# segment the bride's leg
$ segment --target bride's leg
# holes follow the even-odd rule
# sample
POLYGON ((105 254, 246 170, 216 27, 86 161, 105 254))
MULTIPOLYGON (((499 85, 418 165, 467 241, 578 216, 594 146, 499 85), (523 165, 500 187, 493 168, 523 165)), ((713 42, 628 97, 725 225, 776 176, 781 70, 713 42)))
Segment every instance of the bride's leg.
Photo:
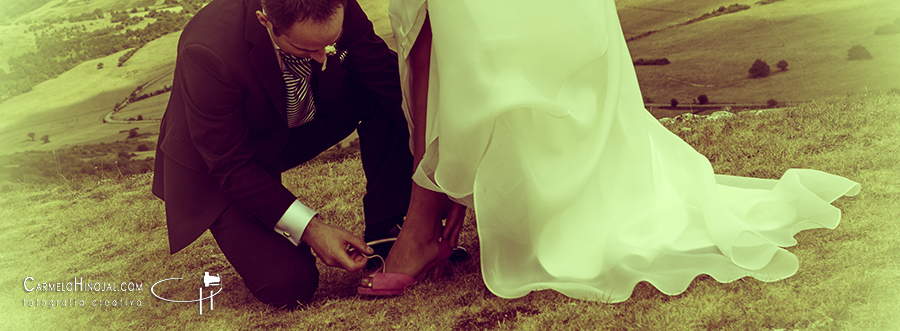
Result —
POLYGON ((447 241, 449 247, 456 247, 458 242, 459 233, 461 229, 465 217, 467 206, 452 202, 446 218, 446 223, 442 235, 442 240, 447 241))
MULTIPOLYGON (((385 262, 385 272, 401 273, 416 277, 438 254, 437 243, 443 233, 441 219, 447 205, 447 198, 445 194, 425 189, 413 183, 410 204, 402 230, 389 255, 385 262)), ((425 153, 425 133, 427 109, 427 96, 430 65, 431 35, 430 23, 427 16, 424 25, 409 54, 411 75, 410 83, 412 107, 411 114, 413 125, 413 146, 414 168, 418 167, 425 153)))

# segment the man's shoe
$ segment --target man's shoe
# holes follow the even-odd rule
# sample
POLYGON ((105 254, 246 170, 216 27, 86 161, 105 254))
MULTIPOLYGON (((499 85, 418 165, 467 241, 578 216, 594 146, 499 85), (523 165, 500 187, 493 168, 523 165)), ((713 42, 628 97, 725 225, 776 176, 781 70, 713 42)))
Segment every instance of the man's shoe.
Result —
POLYGON ((450 263, 457 263, 465 261, 468 257, 468 253, 466 249, 461 246, 456 246, 458 247, 453 248, 449 260, 450 263))

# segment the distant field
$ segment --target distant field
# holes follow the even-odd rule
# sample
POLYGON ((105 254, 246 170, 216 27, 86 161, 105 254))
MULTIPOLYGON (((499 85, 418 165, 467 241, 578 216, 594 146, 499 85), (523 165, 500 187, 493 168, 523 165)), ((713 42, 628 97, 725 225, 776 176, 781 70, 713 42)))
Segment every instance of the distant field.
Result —
MULTIPOLYGON (((838 95, 888 91, 900 85, 900 35, 874 35, 875 28, 900 18, 900 0, 785 0, 762 6, 750 0, 751 9, 681 26, 675 25, 736 2, 717 0, 616 0, 616 6, 626 37, 661 29, 658 33, 628 43, 633 58, 668 58, 672 63, 664 66, 640 66, 636 68, 643 94, 654 102, 666 104, 674 97, 684 107, 702 94, 708 95, 711 103, 764 103, 771 98, 781 102, 797 102, 838 95), (789 70, 761 79, 746 79, 749 66, 757 58, 767 61, 772 68, 782 59, 789 63, 789 70), (847 49, 859 43, 871 52, 875 59, 866 61, 846 61, 847 49)), ((0 154, 33 149, 50 150, 84 142, 122 139, 121 126, 104 124, 99 121, 115 104, 124 100, 135 88, 171 71, 174 65, 177 32, 149 44, 136 53, 123 68, 115 67, 121 52, 102 59, 88 61, 57 78, 36 86, 34 90, 0 104, 0 140, 0 154), (51 135, 51 144, 38 144, 24 141, 28 132, 51 135), (104 69, 96 70, 98 62, 104 62, 104 69)), ((94 11, 97 7, 105 10, 162 5, 162 0, 83 0, 77 1, 53 0, 46 5, 15 20, 19 22, 94 11)), ((34 33, 24 33, 27 25, 0 25, 0 68, 6 68, 6 59, 34 48, 34 33)), ((387 14, 388 0, 361 0, 360 4, 374 23, 376 32, 393 48, 393 41, 387 14)), ((161 118, 169 92, 130 105, 112 118, 127 119, 139 115, 152 119, 161 118)), ((172 82, 169 74, 143 90, 148 93, 172 82)), ((155 130, 158 123, 141 123, 142 133, 155 130)), ((97 20, 91 29, 101 27, 105 20, 97 20)))
POLYGON ((627 38, 649 31, 661 29, 684 22, 716 9, 721 6, 728 6, 735 3, 735 0, 694 0, 690 1, 676 0, 617 0, 615 2, 625 36, 627 38))
MULTIPOLYGON (((668 58, 673 64, 662 66, 641 66, 636 68, 643 94, 655 101, 664 103, 674 97, 684 104, 701 94, 707 94, 712 102, 744 102, 763 103, 770 98, 780 101, 801 101, 836 95, 882 91, 900 87, 900 35, 874 35, 875 28, 900 18, 900 1, 888 0, 864 0, 851 2, 840 0, 787 0, 763 6, 754 6, 748 10, 666 30, 629 43, 632 58, 668 58), (767 61, 774 71, 777 61, 786 60, 789 64, 788 71, 760 79, 746 79, 749 67, 756 58, 767 61), (875 59, 864 61, 847 61, 847 49, 856 44, 861 44, 871 52, 875 59), (686 83, 698 85, 711 85, 715 87, 697 87, 686 83)), ((622 21, 627 22, 629 17, 623 16, 622 21)))
POLYGON ((0 147, 0 155, 27 150, 53 150, 80 143, 122 140, 128 135, 118 132, 136 126, 141 128, 141 132, 154 132, 158 130, 158 123, 150 122, 124 127, 120 125, 102 124, 102 118, 118 103, 125 99, 138 86, 173 69, 175 46, 180 33, 174 33, 149 43, 140 50, 122 67, 116 67, 117 60, 125 51, 100 59, 87 61, 58 77, 38 85, 32 91, 0 103, 0 116, 4 117, 0 125, 0 141, 5 141, 0 147), (27 132, 35 132, 37 137, 48 134, 52 143, 46 144, 27 141, 27 132), (105 64, 104 69, 96 69, 100 62, 105 64))
POLYGON ((29 13, 17 18, 17 21, 29 20, 36 21, 40 21, 44 19, 53 17, 73 15, 91 12, 98 8, 105 11, 114 10, 128 10, 136 7, 141 8, 148 6, 162 5, 163 0, 52 0, 45 5, 29 13))

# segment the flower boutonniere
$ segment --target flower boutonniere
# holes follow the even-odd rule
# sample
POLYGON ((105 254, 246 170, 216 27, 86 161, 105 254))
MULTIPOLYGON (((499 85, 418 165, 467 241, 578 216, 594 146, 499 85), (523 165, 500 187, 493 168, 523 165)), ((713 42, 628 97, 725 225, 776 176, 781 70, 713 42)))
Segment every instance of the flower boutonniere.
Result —
POLYGON ((325 54, 325 58, 322 64, 321 71, 325 71, 326 69, 328 57, 337 54, 336 45, 336 43, 329 45, 324 48, 325 54))

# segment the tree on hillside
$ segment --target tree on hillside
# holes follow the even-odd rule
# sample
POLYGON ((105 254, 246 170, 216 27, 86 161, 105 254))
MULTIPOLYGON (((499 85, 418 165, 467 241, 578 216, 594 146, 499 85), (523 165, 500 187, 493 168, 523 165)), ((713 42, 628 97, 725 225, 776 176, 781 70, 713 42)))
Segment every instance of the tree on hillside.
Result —
POLYGON ((777 101, 773 99, 769 99, 767 102, 767 106, 770 108, 774 108, 774 107, 778 106, 778 102, 777 101))
POLYGON ((749 70, 749 78, 757 78, 766 77, 770 75, 771 69, 768 64, 760 59, 756 59, 749 70))
POLYGON ((97 68, 98 70, 103 69, 104 65, 101 61, 99 64, 98 62, 97 68))
POLYGON ((46 135, 46 134, 42 136, 41 139, 45 144, 50 142, 49 137, 49 135, 46 135))
POLYGON ((677 107, 679 103, 677 99, 673 98, 670 100, 670 104, 672 108, 676 108, 677 107))
POLYGON ((707 104, 709 101, 708 96, 704 94, 705 95, 699 95, 697 99, 699 104, 702 105, 707 104))
POLYGON ((130 18, 129 14, 123 11, 121 12, 116 12, 112 13, 110 19, 110 23, 116 23, 124 21, 130 18))
POLYGON ((872 56, 866 48, 861 45, 853 45, 848 51, 848 60, 865 60, 872 59, 872 56))
POLYGON ((35 139, 35 134, 34 132, 30 132, 27 134, 31 141, 34 141, 35 139))
POLYGON ((776 67, 780 70, 778 71, 783 71, 787 70, 788 64, 785 60, 780 60, 776 65, 776 67))

